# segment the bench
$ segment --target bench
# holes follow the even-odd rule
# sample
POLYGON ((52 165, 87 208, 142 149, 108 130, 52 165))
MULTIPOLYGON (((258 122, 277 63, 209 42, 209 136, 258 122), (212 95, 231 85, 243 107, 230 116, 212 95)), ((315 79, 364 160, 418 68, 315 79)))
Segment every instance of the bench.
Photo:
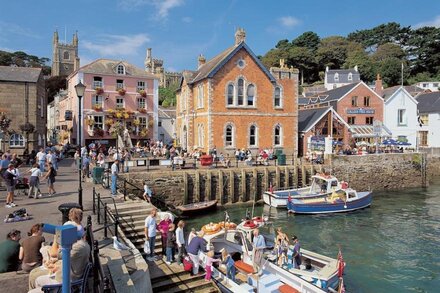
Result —
POLYGON ((281 286, 277 289, 282 293, 299 293, 299 291, 292 287, 287 284, 285 284, 281 286))
POLYGON ((240 260, 236 261, 235 262, 235 266, 238 270, 243 272, 247 274, 250 274, 255 273, 254 267, 253 266, 246 263, 240 260))
MULTIPOLYGON (((88 278, 92 268, 92 264, 90 263, 89 262, 84 270, 82 278, 71 282, 71 292, 74 292, 83 293, 91 291, 92 290, 86 291, 86 290, 88 278)), ((53 292, 59 293, 62 292, 62 283, 57 284, 47 285, 46 285, 42 287, 42 291, 46 293, 53 292)))

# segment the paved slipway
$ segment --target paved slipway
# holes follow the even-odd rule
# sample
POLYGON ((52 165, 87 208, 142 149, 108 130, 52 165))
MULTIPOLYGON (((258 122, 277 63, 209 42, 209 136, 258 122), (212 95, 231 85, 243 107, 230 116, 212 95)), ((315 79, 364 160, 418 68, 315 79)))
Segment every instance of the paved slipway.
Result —
MULTIPOLYGON (((20 195, 15 197, 14 201, 18 206, 14 208, 5 208, 6 191, 0 189, 0 240, 6 239, 7 233, 12 229, 17 229, 21 231, 22 239, 27 237, 27 233, 34 223, 48 223, 57 225, 61 225, 62 217, 61 213, 58 209, 58 206, 63 203, 74 202, 78 202, 78 174, 75 170, 73 163, 73 159, 66 159, 60 162, 55 184, 56 195, 48 197, 46 181, 41 183, 40 188, 43 193, 43 197, 39 199, 28 198, 27 195, 20 195), (31 220, 21 222, 7 223, 3 221, 8 214, 20 208, 26 208, 27 212, 32 216, 31 220)), ((0 284, 1 292, 27 292, 28 286, 28 275, 13 273, 0 274, 0 284)), ((83 223, 86 224, 86 216, 91 213, 92 203, 92 188, 93 184, 87 182, 83 184, 83 204, 85 209, 85 213, 83 223)), ((30 168, 21 166, 20 171, 22 175, 29 177, 29 174, 23 174, 30 168)), ((53 236, 44 233, 47 242, 51 242, 53 236)))

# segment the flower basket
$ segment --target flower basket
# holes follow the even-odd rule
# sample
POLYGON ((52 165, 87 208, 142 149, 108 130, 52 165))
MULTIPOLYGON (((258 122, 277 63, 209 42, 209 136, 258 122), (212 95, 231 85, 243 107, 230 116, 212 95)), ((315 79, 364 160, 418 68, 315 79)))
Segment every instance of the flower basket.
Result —
POLYGON ((154 125, 154 121, 151 119, 150 121, 149 119, 148 126, 151 127, 154 125))
POLYGON ((145 113, 143 114, 147 113, 147 110, 144 108, 140 108, 137 110, 141 113, 145 113))
POLYGON ((142 128, 139 134, 139 136, 143 137, 147 137, 149 133, 149 130, 146 128, 142 128))
POLYGON ((69 137, 68 133, 64 132, 61 136, 61 140, 67 140, 69 137))
POLYGON ((85 122, 86 122, 86 125, 91 126, 93 126, 95 124, 95 120, 92 118, 87 118, 85 122))
POLYGON ((118 88, 117 90, 119 94, 119 95, 124 96, 126 94, 126 90, 123 88, 118 88))
POLYGON ((104 89, 100 87, 96 87, 95 90, 96 94, 99 95, 103 94, 104 93, 104 89))
POLYGON ((94 136, 103 136, 104 134, 104 130, 100 128, 94 128, 93 133, 94 136))
POLYGON ((111 126, 114 122, 114 120, 112 119, 106 119, 105 121, 105 125, 111 126))
POLYGON ((127 113, 123 113, 124 120, 125 119, 127 119, 131 116, 127 113))
POLYGON ((118 112, 115 114, 116 118, 121 119, 123 117, 123 113, 122 112, 118 112))
POLYGON ((95 104, 94 106, 94 110, 97 111, 102 111, 102 106, 98 104, 95 104))
POLYGON ((138 92, 141 96, 145 98, 146 96, 147 98, 147 94, 145 90, 139 90, 138 92))
POLYGON ((133 121, 133 125, 138 126, 140 125, 140 120, 138 119, 134 119, 133 121))

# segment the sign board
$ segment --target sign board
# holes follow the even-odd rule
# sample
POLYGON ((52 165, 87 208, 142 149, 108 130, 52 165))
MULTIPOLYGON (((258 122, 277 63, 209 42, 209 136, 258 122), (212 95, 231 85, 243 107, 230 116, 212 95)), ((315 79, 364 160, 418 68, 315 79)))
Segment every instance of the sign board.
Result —
POLYGON ((380 137, 380 136, 382 132, 382 122, 378 120, 374 120, 373 123, 373 132, 374 136, 379 137, 380 137))
POLYGON ((346 110, 347 114, 373 114, 375 113, 375 109, 370 109, 359 108, 355 109, 348 109, 346 110))

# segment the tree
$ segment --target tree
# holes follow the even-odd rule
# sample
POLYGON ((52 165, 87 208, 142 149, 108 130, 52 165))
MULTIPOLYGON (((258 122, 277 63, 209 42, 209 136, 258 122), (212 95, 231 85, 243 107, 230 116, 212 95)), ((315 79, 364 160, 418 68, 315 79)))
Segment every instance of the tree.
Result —
POLYGON ((53 100, 55 95, 62 89, 66 89, 67 88, 67 84, 66 77, 68 77, 64 75, 62 76, 56 76, 48 78, 45 82, 45 86, 48 99, 48 103, 49 103, 53 100))
POLYGON ((282 50, 289 49, 291 45, 287 39, 283 39, 285 40, 280 40, 275 47, 275 48, 280 49, 282 50))
POLYGON ((409 58, 411 62, 412 74, 415 74, 423 72, 428 72, 433 75, 440 74, 440 28, 430 27, 423 27, 418 29, 411 32, 411 37, 408 43, 409 47, 409 58))
POLYGON ((172 85, 171 85, 167 88, 163 87, 159 87, 159 102, 163 107, 167 107, 176 105, 176 91, 178 87, 178 85, 174 84, 172 85))
POLYGON ((261 60, 264 65, 268 68, 272 67, 280 65, 279 64, 279 60, 282 59, 288 59, 289 55, 288 51, 276 48, 277 49, 272 49, 265 54, 262 58, 261 60))
POLYGON ((291 65, 299 70, 304 80, 308 82, 312 81, 313 77, 317 71, 317 64, 314 59, 313 53, 309 49, 305 47, 295 47, 290 48, 289 52, 288 65, 291 65))
POLYGON ((396 58, 400 60, 405 60, 406 54, 404 51, 400 46, 393 43, 386 43, 379 46, 376 51, 372 56, 375 61, 380 62, 385 60, 389 58, 396 58))
MULTIPOLYGON (((402 60, 399 59, 394 57, 391 57, 379 63, 378 64, 378 70, 380 73, 385 84, 390 87, 396 85, 401 84, 402 76, 402 60)), ((405 80, 406 75, 404 70, 404 77, 403 77, 405 80)), ((405 69, 408 66, 404 66, 405 69)))
POLYGON ((316 61, 321 69, 325 69, 326 65, 332 68, 342 68, 347 56, 347 48, 349 43, 346 38, 339 36, 332 36, 325 38, 321 39, 320 45, 316 52, 316 61))
POLYGON ((357 65, 362 80, 367 82, 371 82, 375 79, 377 71, 375 62, 372 59, 364 50, 352 50, 347 53, 347 57, 344 64, 344 68, 353 68, 357 65))
POLYGON ((320 43, 320 39, 318 35, 312 31, 308 31, 297 37, 296 39, 292 40, 292 45, 298 47, 304 47, 308 49, 312 52, 316 51, 320 43))

